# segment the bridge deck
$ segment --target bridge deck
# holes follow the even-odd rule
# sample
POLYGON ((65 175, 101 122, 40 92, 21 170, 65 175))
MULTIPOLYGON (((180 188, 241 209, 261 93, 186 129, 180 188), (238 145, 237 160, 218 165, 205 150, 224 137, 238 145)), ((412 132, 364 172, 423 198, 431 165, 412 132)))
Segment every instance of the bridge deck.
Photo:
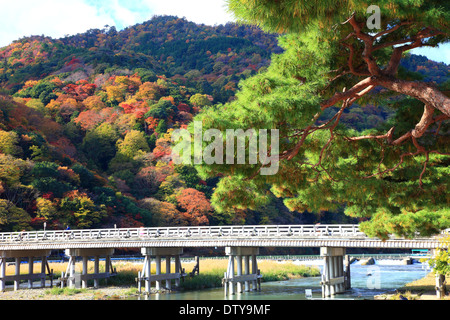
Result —
POLYGON ((234 246, 265 247, 330 247, 373 248, 407 248, 433 249, 439 246, 438 237, 428 238, 406 239, 392 237, 384 241, 368 237, 360 231, 358 225, 256 225, 254 226, 221 226, 146 228, 127 228, 43 231, 0 233, 0 250, 17 250, 91 248, 131 248, 154 247, 230 247, 234 246))

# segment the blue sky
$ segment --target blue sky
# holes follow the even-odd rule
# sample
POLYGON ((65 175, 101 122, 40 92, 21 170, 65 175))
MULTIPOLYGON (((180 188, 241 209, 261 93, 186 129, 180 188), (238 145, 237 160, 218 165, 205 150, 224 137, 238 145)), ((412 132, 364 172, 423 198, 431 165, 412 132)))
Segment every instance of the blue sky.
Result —
MULTIPOLYGON (((120 30, 132 25, 149 20, 154 15, 175 15, 197 23, 203 23, 208 25, 223 24, 232 20, 231 16, 226 11, 225 0, 37 0, 0 0, 0 48, 9 44, 14 40, 31 35, 44 35, 56 38, 62 37, 67 34, 83 33, 89 29, 102 28, 106 25, 113 26, 120 30)), ((450 64, 450 43, 440 48, 419 48, 412 51, 413 53, 425 55, 430 59, 450 64)))

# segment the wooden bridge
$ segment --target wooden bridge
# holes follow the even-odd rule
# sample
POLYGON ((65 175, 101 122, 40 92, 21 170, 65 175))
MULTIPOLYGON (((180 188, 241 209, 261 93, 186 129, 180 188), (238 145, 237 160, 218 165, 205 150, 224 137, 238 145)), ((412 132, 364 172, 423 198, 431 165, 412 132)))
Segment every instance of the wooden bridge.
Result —
POLYGON ((259 275, 256 258, 260 247, 320 247, 324 265, 322 283, 324 297, 348 290, 350 273, 349 264, 344 262, 345 248, 374 248, 435 249, 439 247, 439 237, 406 239, 393 237, 383 241, 375 238, 370 238, 360 231, 358 225, 259 225, 247 226, 211 226, 189 227, 139 228, 90 229, 82 230, 52 230, 0 233, 0 291, 5 290, 5 281, 14 281, 16 290, 21 280, 28 280, 30 288, 33 280, 40 279, 43 285, 46 277, 51 271, 45 261, 52 251, 64 249, 69 257, 69 262, 66 273, 61 278, 72 287, 78 278, 86 287, 88 280, 94 279, 94 285, 98 286, 98 278, 109 277, 113 272, 110 258, 115 249, 140 248, 145 258, 143 270, 139 275, 139 281, 145 281, 146 292, 150 292, 151 281, 156 282, 157 289, 161 288, 162 281, 166 281, 166 287, 170 288, 172 279, 177 285, 182 274, 180 258, 184 248, 197 247, 225 247, 229 260, 228 270, 224 277, 225 288, 229 287, 228 293, 234 294, 235 284, 238 291, 258 288, 259 275), (7 259, 15 259, 16 274, 9 276, 5 275, 7 259), (29 258, 29 275, 20 275, 20 262, 22 258, 29 258), (37 257, 42 259, 41 273, 35 274, 31 262, 37 257), (95 274, 87 274, 87 265, 88 257, 95 257, 95 274), (75 272, 76 257, 83 257, 83 273, 77 276, 75 272), (105 256, 105 273, 99 273, 99 256, 105 256), (150 274, 151 256, 156 259, 156 274, 150 274), (161 275, 161 257, 166 257, 166 274, 161 275), (175 272, 170 274, 170 263, 172 257, 175 262, 175 272), (235 274, 235 261, 238 266, 235 274), (47 265, 47 275, 44 269, 47 265))

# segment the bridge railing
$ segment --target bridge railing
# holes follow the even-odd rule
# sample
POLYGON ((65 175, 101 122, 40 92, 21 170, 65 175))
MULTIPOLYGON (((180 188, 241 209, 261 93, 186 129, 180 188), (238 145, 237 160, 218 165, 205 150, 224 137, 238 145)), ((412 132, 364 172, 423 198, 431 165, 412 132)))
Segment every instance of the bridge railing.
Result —
POLYGON ((0 233, 0 243, 16 242, 61 241, 87 241, 111 239, 120 239, 124 240, 129 239, 174 238, 190 237, 201 238, 238 237, 329 237, 365 237, 365 234, 360 231, 358 225, 253 225, 243 225, 241 226, 210 226, 188 227, 167 227, 133 228, 95 229, 61 230, 31 231, 0 233))

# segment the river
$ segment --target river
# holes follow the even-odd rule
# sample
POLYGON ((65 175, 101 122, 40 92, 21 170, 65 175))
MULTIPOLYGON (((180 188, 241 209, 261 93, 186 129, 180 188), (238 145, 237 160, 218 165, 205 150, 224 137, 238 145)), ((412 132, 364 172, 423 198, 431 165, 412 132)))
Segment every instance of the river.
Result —
MULTIPOLYGON (((358 263, 351 264, 351 284, 352 288, 350 292, 338 295, 333 299, 344 299, 369 300, 373 299, 375 295, 393 291, 409 282, 425 277, 429 271, 424 269, 422 264, 416 263, 409 265, 400 265, 392 261, 385 260, 379 261, 374 265, 363 266, 358 263)), ((225 297, 223 288, 206 289, 186 292, 177 292, 157 294, 153 294, 147 299, 154 300, 306 300, 305 289, 312 289, 312 299, 321 299, 320 277, 310 277, 308 278, 295 279, 284 281, 262 282, 261 287, 261 291, 251 292, 246 292, 225 297)), ((322 268, 321 264, 318 267, 322 268)))

